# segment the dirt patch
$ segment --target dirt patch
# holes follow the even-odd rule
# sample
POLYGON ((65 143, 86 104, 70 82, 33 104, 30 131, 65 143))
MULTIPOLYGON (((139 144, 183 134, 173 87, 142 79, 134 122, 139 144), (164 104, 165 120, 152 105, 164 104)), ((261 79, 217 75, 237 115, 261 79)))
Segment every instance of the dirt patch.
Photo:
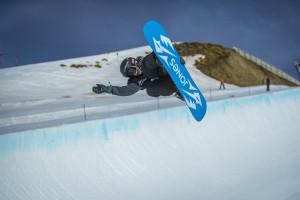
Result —
POLYGON ((265 84, 266 77, 269 77, 271 81, 271 84, 278 85, 296 86, 295 84, 285 79, 280 77, 273 73, 265 69, 253 62, 243 57, 232 49, 224 47, 223 46, 209 43, 192 42, 190 43, 186 43, 174 44, 180 56, 189 56, 197 54, 201 54, 205 56, 205 58, 196 60, 194 65, 203 73, 217 80, 223 77, 226 83, 233 84, 239 86, 256 86, 265 84))

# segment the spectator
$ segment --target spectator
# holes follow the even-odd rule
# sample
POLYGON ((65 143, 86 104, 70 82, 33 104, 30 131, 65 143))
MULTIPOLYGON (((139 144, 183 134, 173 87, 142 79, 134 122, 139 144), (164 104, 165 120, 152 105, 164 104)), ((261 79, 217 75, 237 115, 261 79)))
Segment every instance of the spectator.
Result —
POLYGON ((221 90, 222 86, 225 91, 224 79, 222 76, 220 79, 220 90, 221 90))
POLYGON ((266 78, 266 87, 267 85, 266 91, 269 92, 270 90, 270 79, 268 75, 266 78))

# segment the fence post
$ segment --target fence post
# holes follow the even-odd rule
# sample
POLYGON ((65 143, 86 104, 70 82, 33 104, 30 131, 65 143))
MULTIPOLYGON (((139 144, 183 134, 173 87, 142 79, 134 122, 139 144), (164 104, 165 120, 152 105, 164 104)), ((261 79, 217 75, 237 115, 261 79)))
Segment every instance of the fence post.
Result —
POLYGON ((86 122, 86 117, 85 104, 83 104, 84 115, 84 119, 86 122))

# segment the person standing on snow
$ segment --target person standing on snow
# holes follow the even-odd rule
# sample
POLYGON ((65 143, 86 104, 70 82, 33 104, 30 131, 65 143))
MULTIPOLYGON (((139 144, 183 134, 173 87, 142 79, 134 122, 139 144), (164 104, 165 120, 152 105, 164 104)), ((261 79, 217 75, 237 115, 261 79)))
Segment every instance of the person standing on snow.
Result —
MULTIPOLYGON (((104 93, 108 93, 119 96, 127 96, 132 95, 136 93, 140 90, 146 89, 147 94, 152 97, 167 96, 174 94, 178 99, 184 100, 178 89, 171 78, 168 73, 164 68, 162 64, 153 52, 148 55, 144 57, 140 56, 136 58, 132 57, 128 57, 123 60, 120 66, 120 72, 124 77, 128 78, 127 85, 123 86, 117 86, 98 84, 92 88, 93 92, 99 94, 104 93)), ((181 57, 181 62, 184 63, 184 61, 181 57)))
POLYGON ((269 92, 270 90, 270 79, 268 75, 266 78, 266 87, 267 85, 266 91, 269 92))
POLYGON ((224 79, 222 76, 220 79, 220 85, 219 90, 220 88, 220 91, 222 86, 225 91, 224 79))

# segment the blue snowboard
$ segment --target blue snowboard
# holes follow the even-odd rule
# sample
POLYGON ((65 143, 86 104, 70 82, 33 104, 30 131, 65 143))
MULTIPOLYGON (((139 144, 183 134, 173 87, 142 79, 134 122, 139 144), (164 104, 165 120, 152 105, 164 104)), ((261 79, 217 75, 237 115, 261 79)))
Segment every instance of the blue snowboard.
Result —
POLYGON ((144 34, 148 43, 159 59, 160 60, 171 77, 184 98, 186 103, 195 119, 198 121, 201 121, 205 115, 206 111, 206 101, 202 94, 191 77, 187 70, 185 66, 180 63, 180 57, 172 44, 170 39, 164 29, 158 22, 151 20, 146 23, 144 27, 144 34))

